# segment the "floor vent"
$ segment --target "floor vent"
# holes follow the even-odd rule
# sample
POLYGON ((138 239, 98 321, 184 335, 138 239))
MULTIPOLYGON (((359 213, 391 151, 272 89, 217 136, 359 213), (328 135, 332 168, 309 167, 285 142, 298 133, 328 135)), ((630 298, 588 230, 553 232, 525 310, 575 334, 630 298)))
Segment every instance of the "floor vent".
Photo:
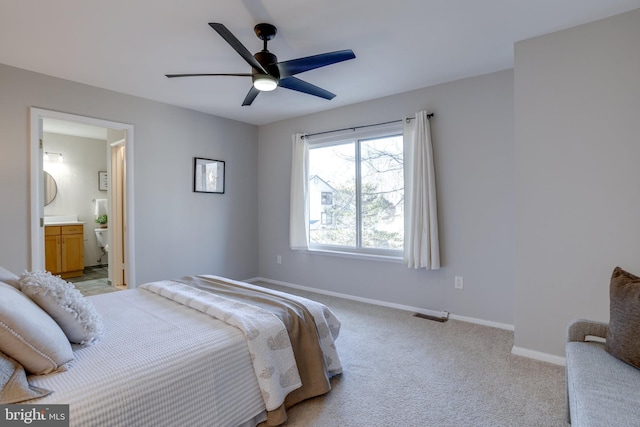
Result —
POLYGON ((443 311, 441 315, 442 316, 436 316, 420 313, 415 313, 414 316, 419 318, 440 322, 445 322, 447 321, 449 317, 449 313, 447 311, 443 311))

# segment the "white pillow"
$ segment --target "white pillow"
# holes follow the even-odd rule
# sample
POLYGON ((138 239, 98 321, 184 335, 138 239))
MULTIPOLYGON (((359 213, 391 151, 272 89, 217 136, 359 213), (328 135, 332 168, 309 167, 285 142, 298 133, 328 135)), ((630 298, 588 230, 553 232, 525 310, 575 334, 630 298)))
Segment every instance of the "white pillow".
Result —
POLYGON ((21 291, 33 300, 55 320, 71 342, 84 345, 89 345, 102 334, 103 325, 101 317, 91 302, 85 298, 72 284, 48 272, 36 271, 32 272, 25 272, 20 278, 21 291))
POLYGON ((67 364, 73 360, 73 354, 70 343, 64 333, 52 318, 28 297, 10 285, 0 282, 0 351, 14 359, 25 368, 27 372, 34 374, 46 374, 51 372, 67 370, 67 364))
POLYGON ((0 267, 0 282, 3 282, 12 286, 19 290, 20 289, 19 280, 19 276, 9 271, 2 267, 0 267))

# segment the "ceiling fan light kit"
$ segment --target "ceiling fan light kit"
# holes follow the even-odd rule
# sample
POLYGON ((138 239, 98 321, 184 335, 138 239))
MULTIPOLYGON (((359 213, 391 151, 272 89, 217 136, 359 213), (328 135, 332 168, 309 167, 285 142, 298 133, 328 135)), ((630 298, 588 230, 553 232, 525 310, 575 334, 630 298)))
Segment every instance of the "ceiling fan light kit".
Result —
POLYGON ((258 24, 254 28, 255 35, 263 41, 263 50, 252 55, 244 45, 221 23, 208 23, 252 68, 252 73, 171 74, 166 74, 167 78, 182 77, 215 76, 231 76, 252 77, 253 85, 246 96, 242 105, 249 106, 261 91, 274 91, 278 86, 323 98, 328 100, 333 99, 336 95, 326 90, 292 76, 300 73, 355 58, 355 54, 350 50, 335 51, 287 61, 278 62, 277 57, 267 50, 267 42, 275 37, 277 30, 275 26, 265 23, 258 24))
POLYGON ((265 74, 253 74, 253 85, 257 90, 262 91, 270 91, 275 90, 278 85, 277 80, 272 76, 265 74))

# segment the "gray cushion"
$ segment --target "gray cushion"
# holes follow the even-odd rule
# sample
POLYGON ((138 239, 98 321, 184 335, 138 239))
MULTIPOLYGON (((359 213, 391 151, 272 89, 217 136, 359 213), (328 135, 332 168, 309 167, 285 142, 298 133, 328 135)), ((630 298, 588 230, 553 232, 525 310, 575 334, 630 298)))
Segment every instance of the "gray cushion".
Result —
POLYGON ((52 391, 37 387, 29 384, 23 367, 13 359, 0 352, 0 404, 12 404, 26 401, 46 396, 52 392, 52 391))
POLYGON ((571 424, 575 426, 640 426, 640 371, 632 366, 623 362, 604 351, 604 344, 592 342, 569 342, 566 346, 566 357, 567 383, 570 405, 571 424))
POLYGON ((640 278, 617 267, 613 271, 610 283, 610 319, 606 342, 606 351, 620 359, 640 369, 640 278))
POLYGON ((14 359, 25 368, 28 373, 37 374, 44 374, 67 369, 67 364, 73 360, 73 354, 70 343, 64 333, 53 319, 28 297, 10 285, 0 282, 0 351, 14 359))

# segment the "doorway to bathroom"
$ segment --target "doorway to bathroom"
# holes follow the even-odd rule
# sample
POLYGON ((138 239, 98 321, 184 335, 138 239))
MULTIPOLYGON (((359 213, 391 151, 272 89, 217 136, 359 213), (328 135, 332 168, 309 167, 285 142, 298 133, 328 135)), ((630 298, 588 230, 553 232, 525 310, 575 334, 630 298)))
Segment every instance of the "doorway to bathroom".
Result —
POLYGON ((108 281, 110 285, 121 288, 135 286, 133 262, 133 161, 133 126, 109 121, 47 110, 31 108, 31 137, 32 269, 46 269, 53 272, 51 252, 57 241, 61 243, 57 266, 63 278, 73 282, 82 282, 87 285, 98 284, 108 281), (64 259, 65 254, 64 239, 72 239, 67 235, 75 230, 82 235, 81 244, 68 240, 66 270, 64 259), (51 198, 51 185, 58 193, 51 198), (82 262, 82 267, 77 267, 78 262, 82 262), (60 233, 59 237, 50 235, 60 233))

